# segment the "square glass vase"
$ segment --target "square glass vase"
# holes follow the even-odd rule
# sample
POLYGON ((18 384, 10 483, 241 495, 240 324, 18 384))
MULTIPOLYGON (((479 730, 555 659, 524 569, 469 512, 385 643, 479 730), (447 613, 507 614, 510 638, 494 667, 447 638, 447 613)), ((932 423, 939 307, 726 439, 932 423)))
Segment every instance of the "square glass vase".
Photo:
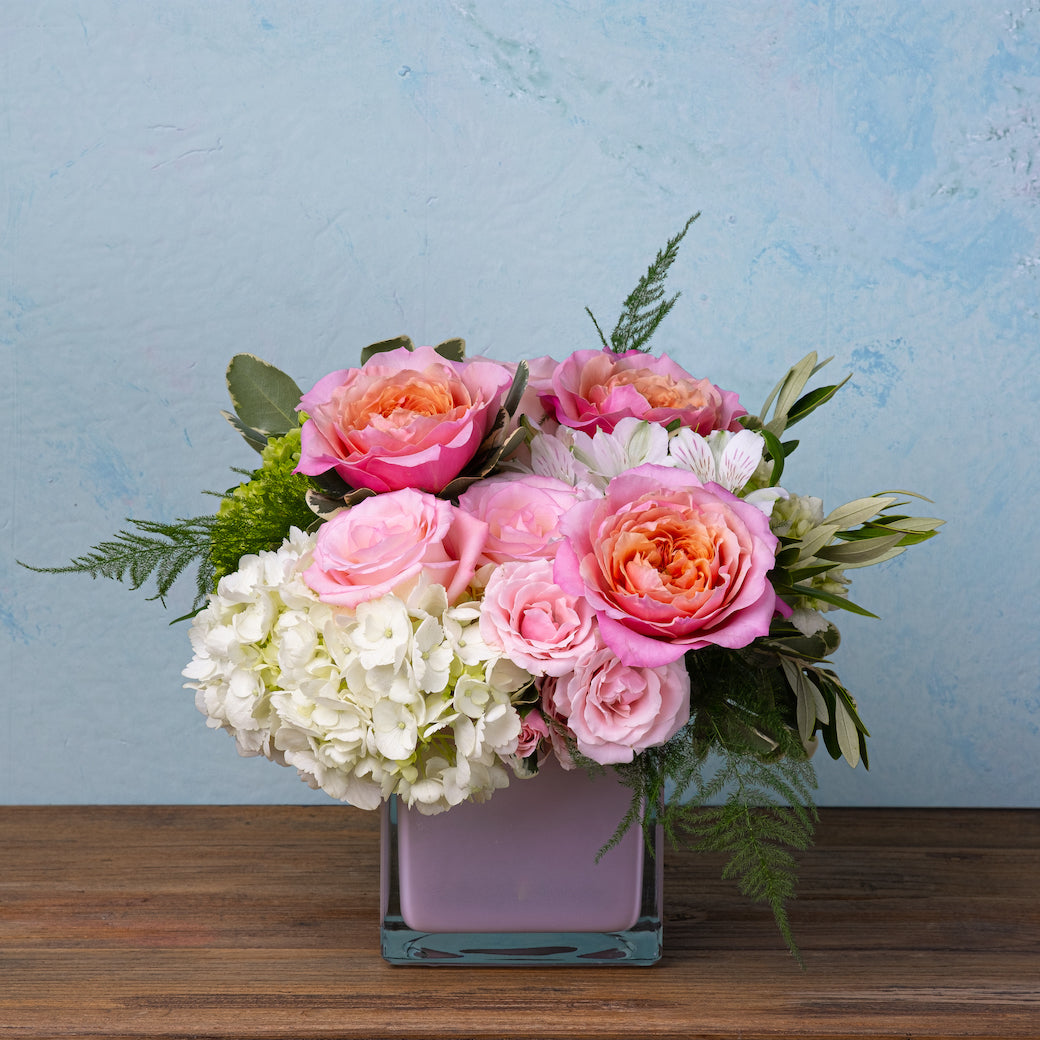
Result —
POLYGON ((436 966, 651 965, 660 958, 662 947, 662 872, 660 828, 648 844, 638 823, 630 828, 618 844, 599 856, 630 806, 631 793, 610 769, 593 777, 579 769, 566 771, 550 760, 530 779, 514 779, 485 803, 465 803, 437 816, 424 816, 393 798, 383 807, 381 846, 381 953, 391 964, 436 966))

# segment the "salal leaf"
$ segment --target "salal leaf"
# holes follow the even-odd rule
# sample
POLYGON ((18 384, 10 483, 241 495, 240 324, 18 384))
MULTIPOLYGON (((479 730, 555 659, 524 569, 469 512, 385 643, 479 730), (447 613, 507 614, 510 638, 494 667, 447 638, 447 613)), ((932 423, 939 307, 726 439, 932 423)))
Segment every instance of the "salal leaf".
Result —
POLYGON ((281 436, 298 425, 297 407, 303 394, 293 379, 273 365, 251 354, 239 353, 232 358, 227 368, 226 381, 233 408, 242 425, 252 433, 262 435, 266 438, 281 436))

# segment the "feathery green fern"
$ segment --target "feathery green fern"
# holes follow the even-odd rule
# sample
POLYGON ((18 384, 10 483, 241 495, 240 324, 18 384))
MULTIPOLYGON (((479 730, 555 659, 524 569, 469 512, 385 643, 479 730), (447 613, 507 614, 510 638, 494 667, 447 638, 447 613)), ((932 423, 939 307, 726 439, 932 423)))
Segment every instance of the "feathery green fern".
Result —
POLYGON ((190 565, 197 564, 196 593, 193 609, 198 608, 213 587, 213 569, 210 560, 210 546, 215 517, 204 516, 165 522, 127 519, 134 529, 120 531, 110 540, 101 542, 85 555, 74 558, 69 564, 61 567, 38 567, 23 563, 28 569, 43 573, 88 573, 93 578, 103 577, 126 583, 135 591, 150 580, 155 580, 156 592, 152 599, 164 599, 176 581, 190 565))
POLYGON ((681 293, 664 300, 664 285, 668 270, 678 255, 678 247, 690 227, 700 214, 696 212, 658 254, 634 289, 624 301, 623 310, 608 341, 589 307, 585 309, 595 326, 605 349, 621 354, 631 350, 649 351, 649 341, 660 324, 671 310, 681 293))

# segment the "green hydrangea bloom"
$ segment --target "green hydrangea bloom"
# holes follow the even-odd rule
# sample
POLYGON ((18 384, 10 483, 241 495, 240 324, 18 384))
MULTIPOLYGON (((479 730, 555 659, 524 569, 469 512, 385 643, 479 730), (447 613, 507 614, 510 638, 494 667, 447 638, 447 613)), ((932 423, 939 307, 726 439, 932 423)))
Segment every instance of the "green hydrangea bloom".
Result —
POLYGON ((212 533, 211 554, 216 581, 237 569, 243 555, 276 550, 294 526, 306 531, 318 521, 306 503, 306 492, 314 487, 308 477, 293 472, 300 459, 300 431, 297 427, 281 437, 270 439, 261 453, 262 465, 250 474, 250 479, 226 493, 217 512, 212 533))

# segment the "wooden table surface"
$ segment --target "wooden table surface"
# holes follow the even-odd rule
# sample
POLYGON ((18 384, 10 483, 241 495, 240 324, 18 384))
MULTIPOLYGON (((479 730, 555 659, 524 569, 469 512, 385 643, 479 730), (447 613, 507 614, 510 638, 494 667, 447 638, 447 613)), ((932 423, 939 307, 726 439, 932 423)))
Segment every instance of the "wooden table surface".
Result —
POLYGON ((322 1038, 537 1037, 827 1038, 1040 1038, 1040 810, 822 810, 816 848, 802 856, 800 894, 791 915, 808 966, 803 973, 782 946, 767 910, 749 905, 720 875, 715 858, 669 852, 665 874, 665 958, 654 968, 527 969, 390 967, 379 958, 377 816, 332 804, 316 807, 0 807, 0 1037, 322 1038))

